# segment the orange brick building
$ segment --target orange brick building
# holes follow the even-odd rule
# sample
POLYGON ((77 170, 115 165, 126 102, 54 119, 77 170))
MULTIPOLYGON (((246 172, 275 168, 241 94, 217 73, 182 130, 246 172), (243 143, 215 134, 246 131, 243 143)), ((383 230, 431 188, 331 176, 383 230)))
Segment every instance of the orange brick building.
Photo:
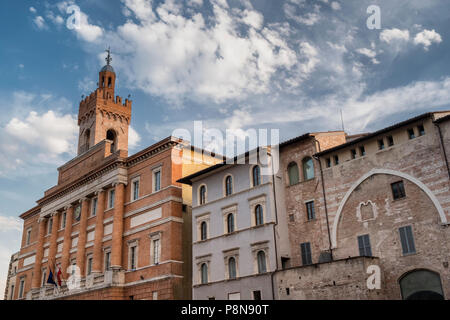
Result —
POLYGON ((189 299, 191 295, 191 231, 190 201, 190 190, 175 181, 186 175, 203 168, 209 164, 178 161, 188 152, 191 156, 196 150, 184 148, 186 144, 182 139, 169 137, 133 155, 128 157, 128 131, 132 110, 132 101, 114 95, 116 75, 107 57, 107 65, 99 72, 99 87, 80 103, 78 119, 79 130, 78 156, 60 167, 57 185, 46 191, 35 207, 19 216, 24 220, 22 245, 19 254, 14 299, 189 299), (50 272, 56 273, 60 268, 66 281, 59 289, 46 283, 50 272))

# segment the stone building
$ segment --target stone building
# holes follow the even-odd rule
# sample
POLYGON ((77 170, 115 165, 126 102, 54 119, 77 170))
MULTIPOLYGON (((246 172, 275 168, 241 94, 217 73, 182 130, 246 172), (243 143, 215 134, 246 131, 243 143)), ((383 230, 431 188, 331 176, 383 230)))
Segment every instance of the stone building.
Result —
POLYGON ((258 150, 260 154, 267 155, 264 165, 251 155, 256 151, 247 153, 238 159, 234 159, 231 164, 227 161, 208 168, 183 178, 179 181, 192 186, 193 207, 192 212, 192 226, 193 242, 192 246, 193 262, 193 298, 197 300, 214 299, 226 300, 247 299, 252 300, 273 299, 272 275, 282 261, 278 259, 276 247, 288 248, 287 230, 278 230, 285 226, 285 217, 277 216, 273 185, 273 176, 267 173, 273 170, 265 170, 272 165, 271 155, 265 151, 258 150))
POLYGON ((16 276, 18 268, 18 260, 19 252, 12 254, 11 259, 9 265, 6 283, 5 287, 4 300, 12 300, 14 296, 16 281, 16 276))
POLYGON ((198 153, 196 149, 186 147, 186 142, 177 138, 169 137, 133 155, 128 156, 128 132, 132 110, 132 101, 115 96, 115 84, 116 76, 108 53, 107 64, 99 73, 99 87, 80 103, 78 119, 79 130, 78 156, 60 167, 57 185, 46 191, 35 207, 20 215, 24 222, 22 244, 18 258, 18 267, 15 285, 14 299, 189 299, 191 295, 191 235, 190 196, 183 199, 184 194, 190 194, 189 187, 176 182, 181 177, 216 163, 198 163, 182 161, 186 154, 198 153), (55 275, 60 269, 64 280, 59 288, 46 283, 51 271, 55 275))
POLYGON ((450 112, 434 112, 421 115, 370 134, 364 135, 327 149, 322 148, 314 149, 305 137, 280 148, 281 162, 284 167, 285 199, 292 257, 291 267, 278 271, 275 276, 278 299, 450 299, 449 245, 450 235, 450 174, 448 161, 450 154, 450 112))

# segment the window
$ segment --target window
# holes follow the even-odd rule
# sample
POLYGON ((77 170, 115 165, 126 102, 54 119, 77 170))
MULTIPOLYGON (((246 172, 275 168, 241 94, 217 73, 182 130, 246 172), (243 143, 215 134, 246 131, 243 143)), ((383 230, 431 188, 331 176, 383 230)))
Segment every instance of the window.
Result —
POLYGON ((329 168, 331 167, 331 159, 330 158, 326 158, 326 167, 329 168))
POLYGON ((409 139, 414 139, 415 137, 414 131, 411 127, 411 129, 408 129, 407 131, 409 139))
POLYGON ((66 226, 67 213, 65 211, 62 215, 62 220, 61 224, 62 223, 61 227, 63 230, 66 226))
POLYGON ((154 179, 153 186, 153 191, 156 192, 161 190, 161 169, 160 169, 153 171, 153 181, 154 179))
POLYGON ((253 186, 257 186, 261 184, 261 182, 260 167, 257 165, 253 167, 252 172, 252 176, 253 186))
POLYGON ((306 203, 307 217, 308 220, 314 220, 315 218, 315 212, 314 201, 311 201, 306 203))
POLYGON ((13 300, 14 294, 15 285, 11 285, 10 300, 13 300))
POLYGON ((74 211, 74 217, 75 221, 79 222, 81 218, 81 204, 77 206, 74 211))
POLYGON ((388 145, 389 147, 394 145, 394 140, 392 136, 387 136, 388 145))
POLYGON ((44 269, 42 273, 42 282, 41 286, 44 287, 46 285, 47 275, 46 269, 44 269))
POLYGON ((261 295, 261 291, 257 290, 258 291, 253 291, 253 300, 262 300, 261 295))
POLYGON ((228 265, 229 279, 235 279, 236 277, 236 261, 234 257, 230 257, 228 261, 228 265))
POLYGON ((406 196, 404 186, 403 181, 399 181, 391 184, 391 187, 393 195, 393 199, 395 200, 403 198, 406 196))
POLYGON ((314 171, 314 167, 313 160, 311 157, 306 157, 308 158, 303 159, 302 163, 304 180, 308 180, 313 179, 315 175, 314 171))
POLYGON ((105 271, 108 271, 110 269, 111 263, 111 252, 109 251, 108 250, 105 254, 105 271))
POLYGON ((27 228, 26 237, 26 245, 29 245, 30 243, 31 237, 31 233, 32 229, 30 227, 28 230, 27 228))
POLYGON ((336 154, 334 157, 334 163, 335 165, 339 165, 339 158, 336 154))
POLYGON ((230 196, 233 193, 232 178, 231 176, 227 176, 225 180, 225 194, 226 196, 230 196))
POLYGON ((351 151, 351 159, 355 159, 357 155, 356 151, 357 150, 353 149, 351 151))
POLYGON ((263 210, 262 206, 258 204, 255 208, 255 225, 260 225, 264 224, 263 210))
POLYGON ((19 288, 19 296, 18 294, 19 299, 23 298, 24 292, 25 279, 21 279, 20 281, 19 288))
POLYGON ((400 236, 403 254, 405 255, 410 254, 412 254, 416 252, 414 240, 411 226, 400 227, 399 230, 400 236))
POLYGON ((93 260, 92 256, 89 256, 87 262, 87 275, 91 275, 92 271, 92 266, 93 260))
POLYGON ((139 197, 139 183, 140 183, 139 179, 133 181, 132 186, 133 191, 132 192, 132 201, 134 201, 138 199, 139 197))
POLYGON ((289 185, 294 185, 298 183, 299 181, 299 173, 297 164, 295 162, 291 162, 288 166, 289 185))
POLYGON ((113 208, 114 208, 115 192, 115 191, 113 188, 111 191, 110 189, 109 196, 109 204, 108 204, 110 209, 113 208))
POLYGON ((199 190, 199 204, 202 205, 206 203, 206 186, 204 185, 202 185, 199 190))
POLYGON ((258 273, 261 274, 266 272, 267 271, 266 266, 266 257, 265 252, 261 250, 257 253, 257 257, 258 273))
POLYGON ((207 284, 208 282, 208 267, 206 263, 203 263, 201 266, 201 284, 207 284))
POLYGON ((160 262, 160 257, 161 253, 160 246, 160 239, 154 239, 153 241, 152 239, 153 253, 153 263, 154 265, 158 265, 160 262))
POLYGON ((204 220, 201 224, 201 240, 206 240, 207 238, 207 224, 204 220))
POLYGON ((425 130, 423 125, 419 125, 417 128, 418 130, 419 136, 421 136, 425 135, 425 130))
POLYGON ((358 242, 359 252, 360 256, 372 256, 372 253, 371 248, 369 235, 365 234, 367 235, 358 236, 358 242))
POLYGON ((365 156, 366 154, 365 147, 364 146, 360 146, 359 149, 360 152, 360 156, 365 156))
POLYGON ((153 291, 152 294, 152 300, 158 300, 158 292, 157 291, 153 291))
POLYGON ((305 243, 303 243, 301 244, 301 248, 302 264, 304 265, 308 265, 312 264, 311 247, 309 242, 305 243))
POLYGON ((379 150, 381 150, 385 149, 384 139, 383 141, 383 139, 379 139, 378 142, 378 146, 379 150))
POLYGON ((48 227, 47 234, 51 234, 52 233, 53 223, 53 218, 50 218, 48 221, 48 227))
POLYGON ((108 130, 107 132, 106 139, 111 141, 110 152, 113 153, 116 151, 116 134, 114 130, 108 130))
POLYGON ((234 217, 233 213, 231 213, 227 215, 227 232, 230 233, 234 232, 235 230, 234 217))
POLYGON ((135 270, 136 268, 136 252, 137 246, 135 245, 130 247, 129 252, 130 257, 129 258, 129 269, 131 270, 135 270))
POLYGON ((91 216, 94 216, 92 217, 96 216, 97 210, 97 208, 98 198, 93 198, 92 201, 92 211, 91 216))
POLYGON ((240 292, 236 292, 238 293, 229 293, 228 296, 228 300, 239 300, 241 299, 240 292))

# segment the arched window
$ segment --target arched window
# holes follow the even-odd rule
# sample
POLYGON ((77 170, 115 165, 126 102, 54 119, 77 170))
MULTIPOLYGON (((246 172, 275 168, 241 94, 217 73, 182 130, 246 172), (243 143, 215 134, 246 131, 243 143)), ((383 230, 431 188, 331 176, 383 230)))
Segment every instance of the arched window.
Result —
POLYGON ((441 280, 439 274, 428 270, 420 269, 409 272, 401 277, 399 281, 400 286, 403 300, 444 300, 444 294, 442 288, 441 280))
POLYGON ((201 228, 200 226, 201 232, 201 240, 206 240, 207 238, 207 224, 204 220, 201 224, 201 228))
POLYGON ((297 184, 299 181, 299 173, 297 164, 295 162, 291 162, 288 166, 288 168, 289 184, 292 185, 297 184))
POLYGON ((199 194, 199 204, 202 205, 206 203, 206 187, 207 186, 203 185, 200 187, 199 194))
POLYGON ((266 266, 266 259, 265 252, 261 250, 257 254, 258 272, 259 274, 264 273, 267 271, 266 266))
POLYGON ((114 130, 111 129, 107 131, 106 139, 112 141, 111 148, 111 153, 114 153, 116 150, 117 138, 116 134, 114 130))
POLYGON ((226 196, 228 196, 232 194, 233 192, 232 180, 232 176, 227 176, 225 182, 225 192, 226 196))
POLYGON ((313 159, 310 157, 308 157, 303 159, 302 164, 303 168, 303 172, 304 180, 308 180, 313 179, 315 175, 314 172, 314 168, 313 159))
POLYGON ((257 186, 261 184, 261 181, 260 168, 257 164, 255 167, 254 165, 252 172, 253 186, 257 186))
POLYGON ((208 282, 208 267, 206 263, 203 263, 201 266, 201 284, 207 284, 208 282))
POLYGON ((262 225, 264 222, 263 213, 263 209, 261 205, 257 205, 255 208, 255 224, 258 225, 262 225))
POLYGON ((227 215, 227 229, 228 233, 230 233, 234 232, 235 228, 234 223, 234 215, 231 213, 227 215))
POLYGON ((236 261, 234 257, 230 257, 228 261, 228 265, 229 279, 235 279, 236 277, 236 261))

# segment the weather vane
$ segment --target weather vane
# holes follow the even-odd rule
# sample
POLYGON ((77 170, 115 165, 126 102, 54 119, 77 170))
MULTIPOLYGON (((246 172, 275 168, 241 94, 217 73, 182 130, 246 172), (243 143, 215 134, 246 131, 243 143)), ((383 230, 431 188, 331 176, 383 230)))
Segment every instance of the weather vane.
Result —
POLYGON ((111 51, 109 46, 107 50, 105 50, 108 54, 105 60, 106 60, 107 64, 107 65, 111 65, 110 64, 112 60, 111 55, 111 51))

